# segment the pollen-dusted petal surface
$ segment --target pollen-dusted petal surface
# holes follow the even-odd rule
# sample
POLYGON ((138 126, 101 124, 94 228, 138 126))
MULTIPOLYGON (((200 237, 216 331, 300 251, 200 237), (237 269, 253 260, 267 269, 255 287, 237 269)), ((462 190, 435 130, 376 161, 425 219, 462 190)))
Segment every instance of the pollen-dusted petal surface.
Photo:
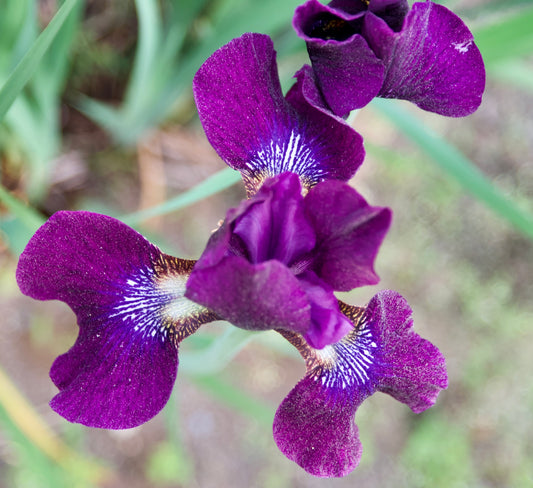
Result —
POLYGON ((95 427, 118 429, 133 427, 150 419, 164 406, 170 394, 176 375, 178 362, 177 351, 179 341, 194 332, 202 323, 217 319, 212 313, 184 297, 185 284, 194 262, 174 258, 164 254, 137 232, 113 218, 87 212, 57 212, 41 227, 29 242, 20 259, 17 270, 17 280, 22 292, 31 297, 42 300, 57 299, 66 302, 76 314, 80 331, 74 347, 54 361, 50 374, 60 391, 51 402, 51 407, 68 420, 95 427))
POLYGON ((340 309, 353 324, 353 329, 341 340, 320 350, 313 349, 300 335, 279 331, 283 336, 296 347, 306 362, 307 371, 305 376, 282 402, 275 415, 273 431, 275 441, 283 453, 313 475, 325 477, 344 476, 356 467, 360 459, 362 449, 354 419, 357 408, 367 397, 378 391, 388 393, 418 413, 433 405, 439 392, 448 385, 444 359, 438 349, 412 331, 411 310, 404 298, 394 291, 384 291, 377 294, 366 308, 354 307, 340 303, 340 309))
POLYGON ((414 4, 406 18, 402 30, 392 36, 386 33, 382 20, 374 16, 368 16, 366 20, 366 35, 371 45, 388 68, 379 96, 387 98, 398 98, 411 101, 423 109, 443 115, 456 117, 468 115, 474 112, 480 105, 485 85, 485 72, 482 58, 470 31, 459 17, 445 7, 431 2, 419 2, 414 4))
POLYGON ((374 263, 377 253, 391 222, 391 212, 388 208, 372 207, 352 188, 340 182, 334 181, 326 181, 310 190, 305 199, 306 213, 317 233, 317 253, 312 269, 325 281, 337 291, 348 291, 359 286, 375 284, 380 280, 374 270, 374 263))
POLYGON ((361 163, 364 156, 361 137, 341 120, 332 116, 329 121, 327 114, 314 104, 321 103, 315 98, 302 97, 299 101, 309 105, 300 113, 302 106, 297 107, 284 98, 277 73, 276 56, 271 39, 267 36, 259 34, 244 34, 216 51, 199 69, 193 81, 193 89, 199 115, 207 137, 221 158, 231 167, 242 173, 249 194, 253 194, 266 177, 290 171, 299 175, 306 186, 310 186, 326 178, 349 179, 361 163), (347 159, 337 158, 338 154, 346 155, 347 159))

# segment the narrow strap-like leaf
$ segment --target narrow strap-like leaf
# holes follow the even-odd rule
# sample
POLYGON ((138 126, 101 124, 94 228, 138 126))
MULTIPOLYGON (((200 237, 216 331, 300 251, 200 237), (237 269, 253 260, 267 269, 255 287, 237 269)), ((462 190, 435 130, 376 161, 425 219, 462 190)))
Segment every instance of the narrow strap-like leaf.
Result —
POLYGON ((2 120, 12 104, 36 70, 41 60, 67 18, 73 8, 79 0, 66 0, 65 2, 47 26, 35 41, 32 46, 15 68, 0 90, 0 120, 2 120))
POLYGON ((520 208, 512 201, 507 198, 469 159, 456 148, 426 126, 419 120, 399 105, 398 101, 375 99, 371 104, 391 120, 399 130, 409 137, 413 141, 436 163, 447 173, 462 185, 465 189, 524 234, 533 240, 533 216, 520 208))

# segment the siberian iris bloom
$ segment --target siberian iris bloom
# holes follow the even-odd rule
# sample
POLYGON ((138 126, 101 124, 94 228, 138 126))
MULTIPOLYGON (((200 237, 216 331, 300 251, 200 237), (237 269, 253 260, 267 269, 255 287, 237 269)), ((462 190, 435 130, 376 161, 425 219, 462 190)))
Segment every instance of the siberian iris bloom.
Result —
POLYGON ((290 459, 315 476, 328 477, 338 477, 346 475, 358 465, 362 450, 354 417, 357 409, 366 398, 376 392, 383 392, 406 404, 417 414, 434 405, 440 391, 447 387, 447 377, 444 357, 436 347, 413 331, 412 312, 404 298, 394 291, 382 291, 372 298, 367 307, 363 308, 340 304, 341 311, 351 320, 353 327, 341 340, 320 350, 313 349, 302 337, 292 333, 282 333, 298 350, 306 362, 306 374, 283 401, 275 414, 273 430, 275 440, 280 450, 290 459))
POLYGON ((53 363, 50 376, 60 391, 51 401, 52 408, 68 420, 89 426, 117 429, 134 427, 152 418, 167 402, 177 374, 179 343, 205 323, 219 319, 229 320, 237 326, 252 330, 280 329, 284 332, 302 334, 316 349, 338 341, 352 326, 340 311, 332 290, 343 290, 378 281, 373 269, 373 260, 390 223, 390 210, 370 206, 353 190, 342 182, 329 181, 318 184, 303 198, 299 177, 294 174, 283 174, 265 182, 257 194, 229 213, 223 226, 215 232, 199 262, 175 258, 162 252, 137 232, 114 218, 83 211, 56 213, 36 232, 21 255, 17 270, 17 280, 22 293, 39 300, 59 299, 67 303, 78 317, 79 335, 73 347, 53 363))
POLYGON ((476 110, 480 104, 485 83, 485 73, 482 58, 471 33, 462 20, 447 8, 429 1, 414 3, 410 11, 407 0, 334 0, 325 6, 316 0, 308 0, 305 4, 297 8, 293 20, 294 29, 306 42, 313 68, 324 98, 335 114, 344 116, 352 110, 363 107, 376 96, 409 100, 423 109, 443 115, 458 117, 468 115, 476 110))
POLYGON ((298 176, 293 173, 284 173, 265 181, 257 193, 236 208, 229 210, 222 227, 213 234, 195 266, 187 284, 186 297, 208 308, 237 327, 253 330, 281 329, 300 333, 312 347, 319 349, 342 338, 353 327, 339 309, 334 291, 348 291, 356 287, 378 283, 378 278, 373 268, 375 256, 390 224, 391 214, 389 209, 370 206, 353 188, 342 182, 330 180, 318 184, 302 197, 302 187, 298 176))
POLYGON ((343 119, 332 114, 317 87, 312 70, 307 65, 296 74, 297 81, 287 94, 283 95, 277 71, 276 56, 271 39, 267 35, 249 33, 231 41, 211 55, 196 73, 193 82, 193 90, 199 116, 208 139, 221 158, 231 167, 241 172, 249 195, 253 194, 267 177, 289 171, 299 175, 305 187, 309 188, 325 179, 349 180, 363 161, 364 153, 361 136, 345 123, 343 119))

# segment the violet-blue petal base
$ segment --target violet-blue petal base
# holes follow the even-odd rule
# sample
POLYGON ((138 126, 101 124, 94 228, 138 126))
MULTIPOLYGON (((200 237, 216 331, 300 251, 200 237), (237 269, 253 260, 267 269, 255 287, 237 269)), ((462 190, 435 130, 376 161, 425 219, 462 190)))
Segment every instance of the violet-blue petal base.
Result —
POLYGON ((318 351, 310 347, 300 335, 281 332, 299 351, 305 360, 307 369, 305 376, 282 402, 275 415, 273 430, 276 443, 283 453, 311 474, 321 477, 338 477, 346 475, 358 465, 362 450, 354 417, 358 406, 377 390, 389 394, 418 413, 432 406, 441 390, 447 387, 447 377, 444 358, 437 348, 412 330, 412 311, 403 297, 392 291, 384 291, 377 294, 365 308, 353 307, 341 303, 341 309, 354 325, 353 329, 340 341, 318 351))
POLYGON ((199 115, 207 137, 221 158, 231 167, 242 173, 249 195, 253 194, 267 177, 290 171, 299 175, 306 187, 310 187, 327 178, 349 180, 364 159, 363 139, 340 118, 332 115, 328 110, 318 90, 309 87, 311 81, 305 73, 301 74, 289 97, 283 96, 277 71, 276 56, 271 39, 263 34, 245 34, 239 38, 234 39, 211 55, 198 71, 193 79, 193 89, 199 115))
POLYGON ((79 335, 73 347, 54 361, 50 376, 60 391, 51 401, 52 408, 68 420, 89 426, 116 429, 130 428, 142 424, 158 413, 168 400, 176 377, 178 362, 178 343, 193 332, 203 323, 217 319, 214 314, 184 297, 185 283, 195 262, 173 258, 163 253, 138 233, 116 219, 88 212, 65 212, 55 213, 33 236, 20 258, 17 270, 17 281, 22 292, 30 297, 41 300, 61 299, 72 308, 78 319, 79 335))

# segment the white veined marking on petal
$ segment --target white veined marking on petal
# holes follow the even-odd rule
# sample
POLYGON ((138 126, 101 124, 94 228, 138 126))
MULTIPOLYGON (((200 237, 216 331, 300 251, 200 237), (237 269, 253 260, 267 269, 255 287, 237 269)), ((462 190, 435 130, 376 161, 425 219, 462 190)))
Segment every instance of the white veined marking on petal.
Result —
POLYGON ((288 138, 271 139, 269 143, 257 151, 246 165, 252 173, 265 173, 269 176, 275 175, 289 171, 309 178, 313 181, 317 182, 327 174, 315 158, 312 141, 306 141, 299 132, 293 129, 290 133, 288 138))
POLYGON ((185 286, 188 276, 175 274, 157 278, 153 269, 148 267, 138 270, 137 274, 127 279, 121 293, 120 300, 114 306, 109 318, 120 317, 124 323, 129 323, 133 330, 143 338, 153 338, 157 336, 163 341, 169 336, 168 324, 186 318, 200 307, 184 297, 185 286))
POLYGON ((472 40, 468 40, 461 43, 452 43, 453 46, 459 53, 464 54, 468 51, 473 41, 472 40))
POLYGON ((372 339, 371 333, 369 329, 364 328, 353 336, 333 345, 327 346, 321 350, 316 351, 319 362, 324 365, 320 378, 323 385, 329 388, 339 388, 344 389, 355 384, 362 385, 369 381, 368 371, 372 365, 375 351, 377 345, 372 339))

